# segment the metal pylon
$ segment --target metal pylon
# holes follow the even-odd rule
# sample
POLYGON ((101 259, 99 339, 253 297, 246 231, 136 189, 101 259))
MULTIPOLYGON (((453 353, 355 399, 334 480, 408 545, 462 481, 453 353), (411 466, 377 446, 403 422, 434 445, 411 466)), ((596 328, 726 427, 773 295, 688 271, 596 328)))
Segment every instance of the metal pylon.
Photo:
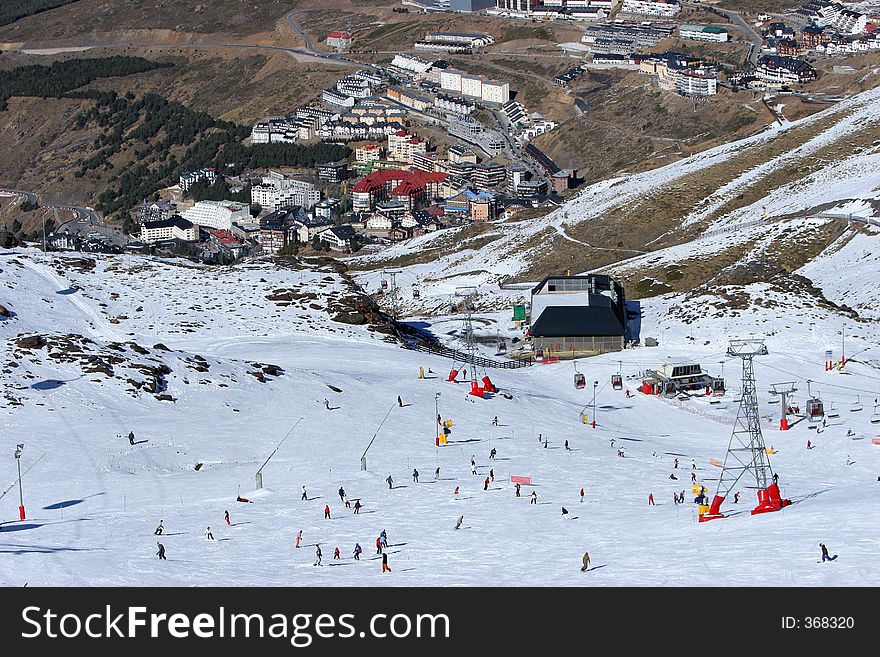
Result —
POLYGON ((465 351, 467 354, 470 366, 470 382, 477 382, 476 361, 477 348, 476 341, 473 329, 472 316, 475 309, 475 300, 477 291, 476 287, 468 286, 464 286, 456 289, 456 296, 464 297, 463 299, 465 318, 463 333, 465 351))
POLYGON ((754 477, 758 489, 766 489, 772 481, 773 475, 761 430, 753 362, 755 356, 767 355, 768 351, 762 340, 753 339, 731 341, 727 354, 741 358, 743 363, 742 380, 742 396, 717 490, 710 514, 717 515, 721 504, 744 476, 754 477))

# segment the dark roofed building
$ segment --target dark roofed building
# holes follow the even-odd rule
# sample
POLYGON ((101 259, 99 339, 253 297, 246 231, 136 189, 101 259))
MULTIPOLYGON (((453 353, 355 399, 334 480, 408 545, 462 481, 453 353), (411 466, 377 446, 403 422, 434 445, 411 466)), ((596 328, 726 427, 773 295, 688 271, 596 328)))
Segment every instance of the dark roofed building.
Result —
POLYGON ((624 291, 621 285, 606 275, 590 274, 583 276, 549 276, 531 291, 531 304, 530 333, 535 351, 543 350, 545 355, 571 358, 624 349, 626 341, 626 305, 624 291))

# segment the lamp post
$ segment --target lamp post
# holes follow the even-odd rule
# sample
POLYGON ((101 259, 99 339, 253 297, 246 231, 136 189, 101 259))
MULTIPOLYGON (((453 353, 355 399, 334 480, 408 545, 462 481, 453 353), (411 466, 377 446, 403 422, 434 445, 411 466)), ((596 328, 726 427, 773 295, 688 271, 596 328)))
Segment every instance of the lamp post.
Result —
POLYGON ((596 393, 597 387, 599 383, 598 381, 594 381, 593 390, 593 401, 592 403, 593 407, 593 411, 592 428, 596 429, 596 393))
POLYGON ((17 445, 14 455, 17 461, 19 489, 20 495, 20 505, 19 509, 20 513, 20 519, 24 521, 26 516, 25 512, 25 508, 23 504, 23 498, 22 485, 20 459, 25 444, 22 443, 17 445))

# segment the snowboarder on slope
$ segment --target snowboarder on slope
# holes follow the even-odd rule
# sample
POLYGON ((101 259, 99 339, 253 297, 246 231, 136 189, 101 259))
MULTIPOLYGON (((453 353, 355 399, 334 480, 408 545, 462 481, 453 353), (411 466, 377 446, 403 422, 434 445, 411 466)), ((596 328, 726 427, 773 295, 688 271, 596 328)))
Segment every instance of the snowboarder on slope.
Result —
POLYGON ((157 556, 158 554, 158 559, 163 560, 167 560, 165 554, 165 549, 164 545, 159 542, 157 542, 158 549, 157 556))
POLYGON ((562 507, 562 517, 565 519, 571 519, 571 518, 568 511, 565 507, 562 507))
POLYGON ((330 404, 329 400, 325 398, 324 402, 327 409, 330 410, 330 404))
POLYGON ((564 443, 564 449, 568 451, 571 451, 569 445, 569 441, 566 439, 564 443))
POLYGON ((397 398, 397 399, 399 407, 403 407, 402 399, 399 395, 397 398))
POLYGON ((670 477, 668 477, 672 480, 678 480, 678 479, 674 474, 670 474, 670 477))
POLYGON ((154 535, 162 535, 162 534, 164 530, 164 520, 160 520, 160 522, 155 531, 154 530, 154 535))
POLYGON ((458 518, 454 529, 456 530, 460 529, 461 526, 463 522, 463 515, 458 518))
POLYGON ((587 571, 589 569, 590 561, 589 553, 585 552, 582 559, 583 565, 581 569, 581 572, 587 571))
POLYGON ((819 546, 821 549, 822 562, 827 561, 833 561, 834 558, 830 557, 826 546, 822 543, 820 543, 819 546))

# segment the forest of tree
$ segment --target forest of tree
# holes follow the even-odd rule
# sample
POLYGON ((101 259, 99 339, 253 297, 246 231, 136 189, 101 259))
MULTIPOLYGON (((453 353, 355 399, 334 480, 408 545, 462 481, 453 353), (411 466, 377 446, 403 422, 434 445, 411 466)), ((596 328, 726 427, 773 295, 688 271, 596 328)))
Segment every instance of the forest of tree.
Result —
POLYGON ((15 67, 9 70, 0 70, 0 110, 5 109, 7 98, 14 96, 58 97, 66 93, 100 78, 132 75, 160 68, 169 67, 173 64, 155 62, 139 57, 119 56, 100 58, 81 58, 54 62, 50 65, 32 65, 15 67))
POLYGON ((78 1, 79 0, 2 0, 0 3, 0 26, 10 24, 22 18, 78 1))
MULTIPOLYGON (((137 99, 131 93, 121 96, 113 92, 84 91, 66 94, 70 96, 94 98, 94 107, 74 117, 75 130, 96 125, 104 130, 94 141, 95 152, 81 162, 75 177, 82 177, 91 169, 109 171, 115 168, 110 159, 124 148, 132 148, 136 160, 117 175, 110 176, 110 186, 101 193, 96 208, 108 214, 134 207, 157 190, 175 183, 181 173, 211 166, 228 175, 236 175, 247 169, 287 166, 310 168, 316 164, 348 158, 352 151, 347 146, 320 143, 313 145, 287 144, 260 144, 245 147, 241 142, 251 132, 248 127, 217 119, 151 92, 137 99)), ((208 199, 249 201, 247 189, 237 195, 229 194, 225 181, 219 181, 212 186, 200 185, 189 193, 197 200, 208 199)))

